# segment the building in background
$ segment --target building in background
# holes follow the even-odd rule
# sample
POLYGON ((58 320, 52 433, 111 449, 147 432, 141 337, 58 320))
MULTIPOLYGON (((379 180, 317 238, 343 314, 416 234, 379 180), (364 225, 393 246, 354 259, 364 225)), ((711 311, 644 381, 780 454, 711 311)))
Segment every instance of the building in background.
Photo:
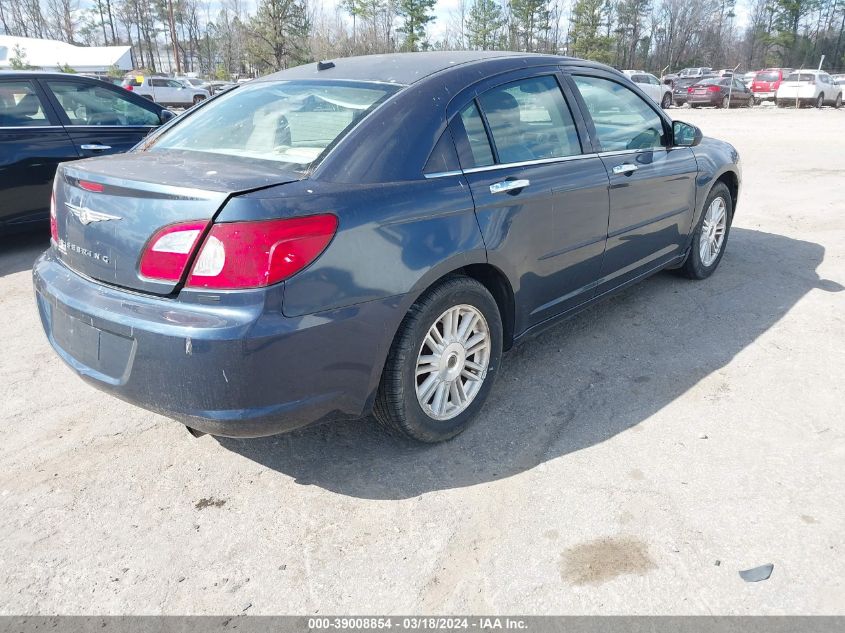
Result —
POLYGON ((68 66, 78 73, 105 73, 113 66, 125 71, 132 68, 130 46, 96 46, 90 47, 78 46, 55 40, 0 35, 0 70, 8 70, 12 68, 12 59, 18 57, 28 66, 46 70, 56 70, 68 66))

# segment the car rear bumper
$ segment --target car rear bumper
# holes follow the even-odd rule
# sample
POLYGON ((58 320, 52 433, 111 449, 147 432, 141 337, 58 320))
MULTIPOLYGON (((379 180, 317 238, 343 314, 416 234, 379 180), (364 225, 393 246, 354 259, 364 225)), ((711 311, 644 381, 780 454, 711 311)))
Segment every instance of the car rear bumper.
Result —
POLYGON ((755 99, 762 101, 769 100, 774 100, 776 95, 776 91, 753 91, 752 93, 755 99))
POLYGON ((721 95, 717 95, 717 98, 712 97, 709 94, 704 96, 696 95, 690 95, 686 101, 691 105, 702 105, 713 106, 717 105, 721 103, 722 99, 721 95))
POLYGON ((390 328, 399 323, 401 298, 387 299, 297 318, 284 317, 279 306, 271 306, 265 291, 238 294, 238 301, 221 300, 227 305, 205 305, 137 294, 96 283, 71 271, 48 251, 36 261, 33 272, 37 303, 43 327, 53 348, 74 371, 92 385, 126 401, 177 420, 194 429, 211 434, 232 437, 255 437, 285 432, 314 422, 362 416, 370 406, 390 341, 390 328))

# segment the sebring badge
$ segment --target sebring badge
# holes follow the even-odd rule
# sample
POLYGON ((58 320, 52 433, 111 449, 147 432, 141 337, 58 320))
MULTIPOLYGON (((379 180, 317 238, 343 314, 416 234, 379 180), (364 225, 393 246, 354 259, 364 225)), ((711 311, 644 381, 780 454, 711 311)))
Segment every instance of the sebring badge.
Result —
POLYGON ((121 220, 121 217, 100 212, 94 211, 86 207, 75 205, 65 201, 65 205, 68 209, 84 226, 94 222, 98 222, 114 220, 121 220))

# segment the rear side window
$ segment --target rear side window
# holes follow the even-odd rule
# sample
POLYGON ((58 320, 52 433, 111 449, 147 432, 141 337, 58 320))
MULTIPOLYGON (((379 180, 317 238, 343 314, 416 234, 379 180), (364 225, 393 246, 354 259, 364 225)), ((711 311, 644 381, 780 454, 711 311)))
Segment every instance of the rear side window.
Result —
POLYGON ((786 81, 793 82, 815 82, 815 75, 808 73, 791 73, 786 79, 786 81))
POLYGON ((129 100, 115 90, 92 84, 61 80, 48 80, 47 85, 56 97, 68 117, 71 125, 97 125, 156 126, 161 123, 157 114, 129 100))
POLYGON ((470 156, 462 156, 462 164, 466 167, 478 167, 491 165, 495 162, 483 122, 475 102, 473 101, 460 112, 459 117, 464 129, 468 143, 470 156))
POLYGON ((481 95, 478 100, 489 126, 499 162, 503 164, 571 156, 582 153, 574 121, 556 79, 552 75, 527 79, 497 87, 481 95))
POLYGON ((229 156, 270 161, 295 168, 312 164, 344 136, 376 106, 401 88, 393 85, 359 82, 321 81, 284 81, 251 83, 227 93, 175 125, 159 137, 148 147, 148 151, 176 150, 223 154, 229 156))
POLYGON ((454 143, 451 134, 448 129, 442 133, 440 138, 436 144, 425 166, 424 171, 425 174, 434 174, 455 171, 460 169, 454 143))
POLYGON ((0 127, 15 127, 44 126, 50 124, 45 113, 42 102, 30 81, 1 81, 0 86, 0 127))
POLYGON ((626 86, 604 78, 585 76, 574 76, 573 78, 591 116, 602 151, 614 151, 655 148, 665 146, 666 134, 662 120, 652 108, 638 95, 626 86))

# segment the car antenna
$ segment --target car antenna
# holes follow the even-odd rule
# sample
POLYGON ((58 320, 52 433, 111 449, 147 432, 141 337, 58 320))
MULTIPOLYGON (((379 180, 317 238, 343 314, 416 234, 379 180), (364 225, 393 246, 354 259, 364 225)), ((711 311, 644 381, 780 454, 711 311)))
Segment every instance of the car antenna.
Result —
POLYGON ((317 64, 317 69, 320 71, 329 69, 335 67, 335 66, 334 62, 330 61, 319 61, 317 64))

